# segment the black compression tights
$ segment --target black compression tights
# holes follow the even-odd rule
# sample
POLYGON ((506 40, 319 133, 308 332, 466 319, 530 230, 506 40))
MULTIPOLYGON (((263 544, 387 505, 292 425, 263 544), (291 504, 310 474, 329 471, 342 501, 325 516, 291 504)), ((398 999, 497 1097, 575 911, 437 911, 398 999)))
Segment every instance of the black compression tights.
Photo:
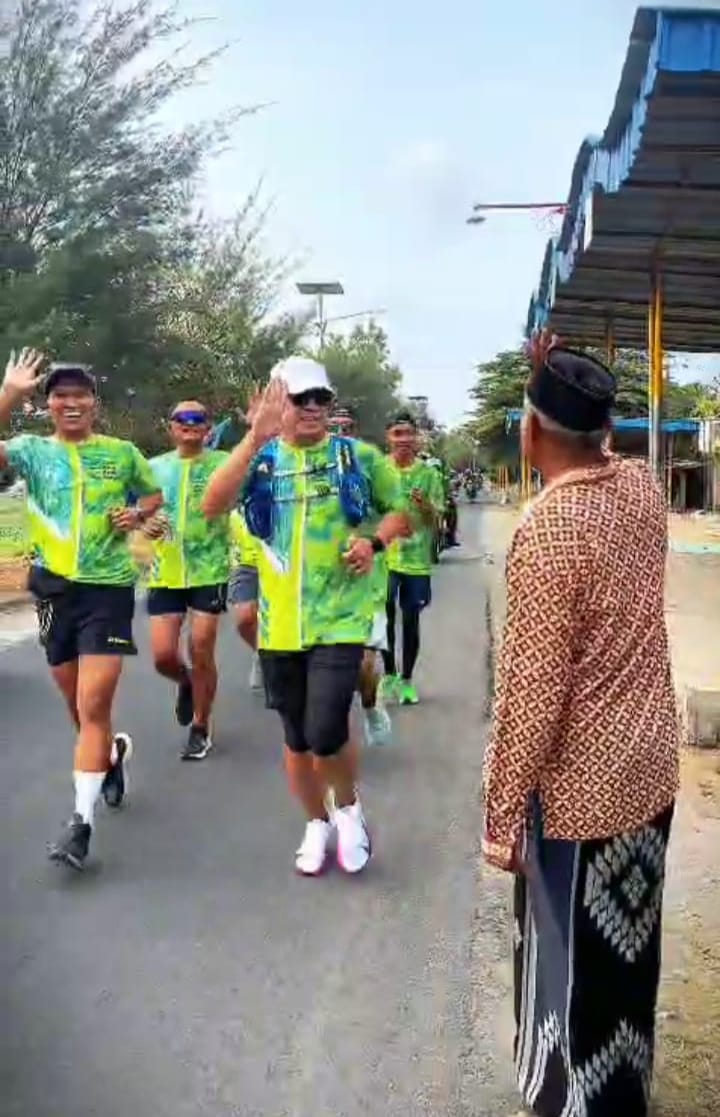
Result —
MULTIPOLYGON (((413 671, 418 657, 420 646, 420 610, 402 610, 402 678, 408 681, 412 678, 413 671)), ((387 621, 387 632, 388 650, 383 653, 384 666, 386 674, 393 676, 396 672, 396 605, 394 600, 388 600, 386 607, 387 621)))

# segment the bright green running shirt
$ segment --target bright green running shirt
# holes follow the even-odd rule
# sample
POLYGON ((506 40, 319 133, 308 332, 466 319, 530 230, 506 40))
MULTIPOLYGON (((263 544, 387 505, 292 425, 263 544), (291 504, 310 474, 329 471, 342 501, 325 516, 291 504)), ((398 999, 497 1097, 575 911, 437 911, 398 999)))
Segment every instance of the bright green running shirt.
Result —
POLYGON ((169 523, 168 537, 159 541, 148 583, 149 587, 178 589, 214 585, 228 581, 231 545, 229 514, 208 519, 202 510, 201 503, 211 475, 228 457, 228 453, 206 449, 194 458, 181 458, 175 450, 152 459, 150 465, 163 495, 163 511, 169 523))
POLYGON ((393 572, 415 575, 426 575, 432 572, 433 528, 423 522, 411 499, 411 494, 414 489, 420 489, 438 515, 442 512, 445 502, 442 479, 437 469, 417 458, 409 467, 402 467, 393 462, 393 467, 400 478, 405 508, 411 511, 416 528, 411 537, 396 539, 387 550, 388 569, 393 572))
POLYGON ((231 552, 231 567, 236 568, 240 566, 250 566, 257 567, 257 552, 259 545, 259 540, 250 534, 243 515, 239 510, 235 509, 230 514, 231 552))
POLYGON ((5 445, 8 463, 26 483, 28 492, 28 514, 32 561, 53 573, 76 582, 110 585, 126 585, 135 582, 137 571, 129 551, 127 534, 114 531, 110 521, 110 511, 127 505, 129 493, 146 496, 157 492, 159 487, 148 462, 131 442, 96 434, 82 442, 67 442, 57 438, 25 434, 9 440, 5 445))
POLYGON ((314 447, 300 448, 278 441, 273 478, 273 493, 276 506, 276 527, 269 543, 259 541, 257 556, 259 576, 259 647, 266 650, 295 651, 314 646, 344 643, 366 644, 377 608, 372 575, 359 575, 349 571, 343 560, 351 536, 370 536, 379 516, 403 508, 398 478, 390 462, 374 446, 358 441, 352 441, 358 467, 368 481, 373 511, 368 523, 352 529, 345 519, 339 498, 337 465, 328 438, 314 447))
POLYGON ((370 576, 372 587, 372 593, 375 612, 379 612, 384 611, 386 605, 388 589, 388 570, 386 553, 379 553, 375 559, 372 573, 370 576))

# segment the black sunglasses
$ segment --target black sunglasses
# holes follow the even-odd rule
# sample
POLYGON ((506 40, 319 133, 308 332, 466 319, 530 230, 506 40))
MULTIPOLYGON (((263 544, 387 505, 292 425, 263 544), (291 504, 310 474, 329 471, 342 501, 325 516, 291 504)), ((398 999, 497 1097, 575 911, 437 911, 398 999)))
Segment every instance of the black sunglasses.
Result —
POLYGON ((328 406, 332 402, 333 396, 331 392, 321 388, 313 388, 299 393, 290 395, 290 400, 295 407, 301 408, 313 404, 322 407, 328 406))
POLYGON ((188 426, 198 426, 207 424, 208 420, 207 412, 193 410, 183 411, 174 412, 171 416, 171 421, 188 426))

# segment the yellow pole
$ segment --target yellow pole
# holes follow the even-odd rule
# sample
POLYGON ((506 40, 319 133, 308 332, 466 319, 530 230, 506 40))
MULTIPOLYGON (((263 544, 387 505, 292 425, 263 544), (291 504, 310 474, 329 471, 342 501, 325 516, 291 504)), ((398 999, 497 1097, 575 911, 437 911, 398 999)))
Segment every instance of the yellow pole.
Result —
POLYGON ((660 274, 656 273, 652 277, 651 292, 648 310, 648 344, 649 366, 648 401, 649 425, 648 452, 649 463, 657 479, 663 483, 662 421, 664 377, 663 330, 664 307, 660 274))
POLYGON ((648 461, 651 466, 655 458, 654 447, 655 430, 653 425, 654 401, 654 351, 655 339, 654 316, 655 310, 654 293, 654 286, 651 282, 651 288, 648 306, 648 461))
POLYGON ((663 443, 662 424, 664 385, 664 360, 663 341, 664 307, 661 276, 658 271, 655 278, 654 289, 654 309, 653 316, 654 338, 654 367, 653 371, 654 383, 654 397, 655 411, 653 417, 656 429, 655 451, 656 455, 654 466, 657 478, 661 481, 663 474, 663 443))

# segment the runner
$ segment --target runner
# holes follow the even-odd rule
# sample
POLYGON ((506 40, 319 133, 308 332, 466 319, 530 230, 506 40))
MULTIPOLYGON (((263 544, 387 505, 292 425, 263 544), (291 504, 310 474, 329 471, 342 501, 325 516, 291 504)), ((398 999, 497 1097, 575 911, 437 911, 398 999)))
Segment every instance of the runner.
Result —
MULTIPOLYGON (((381 672, 379 668, 379 653, 387 650, 387 628, 385 612, 388 578, 386 555, 380 552, 375 558, 372 578, 375 613, 371 634, 364 654, 360 672, 358 688, 363 712, 363 730, 366 743, 371 746, 381 746, 391 743, 392 729, 391 719, 380 697, 381 672)), ((329 433, 347 437, 355 437, 355 419, 349 408, 336 408, 330 418, 329 433)))
POLYGON ((224 514, 242 494, 248 526, 259 539, 260 606, 259 647, 269 705, 279 711, 285 730, 287 772, 291 791, 302 802, 308 821, 295 863, 300 874, 317 875, 325 865, 332 831, 337 830, 339 864, 349 874, 363 870, 370 859, 370 839, 355 785, 355 760, 348 746, 350 711, 364 649, 372 626, 374 607, 370 575, 374 558, 406 525, 397 476, 378 450, 363 443, 327 435, 328 417, 333 395, 325 368, 314 360, 295 357, 276 365, 249 433, 210 481, 204 504, 208 516, 224 514), (365 523, 385 512, 372 537, 361 534, 365 523), (327 788, 333 789, 336 807, 329 818, 325 802, 327 788), (293 436, 277 437, 285 422, 289 422, 293 436))
POLYGON ((50 858, 81 870, 88 855, 96 802, 101 793, 109 807, 119 807, 126 791, 125 766, 132 748, 128 734, 111 732, 112 705, 125 656, 136 654, 132 631, 135 569, 125 536, 142 522, 144 511, 126 506, 130 491, 148 497, 147 511, 157 510, 162 499, 148 463, 132 443, 92 433, 97 410, 97 383, 87 368, 75 364, 53 365, 43 383, 44 358, 34 350, 24 350, 17 362, 11 355, 0 392, 0 423, 7 423, 13 410, 43 385, 54 433, 50 438, 24 433, 0 445, 0 468, 8 465, 26 482, 33 562, 28 586, 35 595, 41 642, 55 682, 64 698, 77 733, 74 763, 75 811, 61 838, 48 849, 50 858))
POLYGON ((419 696, 413 681, 413 674, 420 648, 420 613, 431 601, 431 573, 435 524, 444 507, 444 495, 441 479, 436 469, 418 459, 419 432, 415 418, 410 412, 402 411, 388 424, 387 435, 391 456, 401 480, 405 500, 412 509, 415 529, 409 537, 397 539, 388 550, 387 558, 389 573, 387 608, 388 650, 384 653, 385 669, 382 691, 384 697, 397 699, 403 705, 417 705, 419 696), (396 629, 396 604, 399 600, 402 617, 402 676, 398 678, 395 649, 396 629))
POLYGON ((227 457, 227 453, 205 448, 204 443, 210 427, 208 412, 202 403, 192 400, 178 403, 172 410, 169 427, 174 450, 153 459, 150 464, 164 497, 163 518, 166 530, 156 534, 154 522, 146 526, 147 535, 159 534, 147 598, 154 663, 159 674, 177 684, 175 711, 178 723, 190 729, 181 756, 183 760, 203 760, 212 747, 211 718, 217 683, 215 652, 220 618, 226 609, 230 556, 230 530, 227 516, 208 521, 200 507, 210 475, 227 457), (187 615, 189 667, 180 649, 182 628, 187 615))

